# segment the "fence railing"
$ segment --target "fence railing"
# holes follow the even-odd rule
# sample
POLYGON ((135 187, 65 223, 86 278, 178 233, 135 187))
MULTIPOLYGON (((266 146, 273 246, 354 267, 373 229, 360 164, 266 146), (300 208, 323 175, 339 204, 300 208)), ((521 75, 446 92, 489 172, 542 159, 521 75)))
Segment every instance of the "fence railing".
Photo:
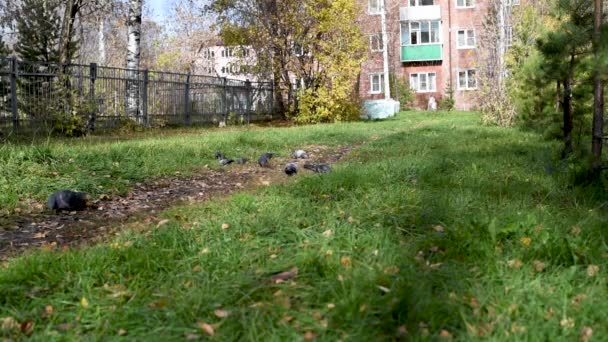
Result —
POLYGON ((89 130, 111 129, 123 120, 134 120, 145 125, 198 125, 233 120, 245 123, 270 119, 274 111, 273 83, 243 81, 209 76, 107 67, 94 64, 87 65, 29 62, 7 57, 0 57, 0 130, 27 131, 51 128, 60 120, 77 117, 89 130), (134 112, 132 102, 134 97, 137 101, 134 112))

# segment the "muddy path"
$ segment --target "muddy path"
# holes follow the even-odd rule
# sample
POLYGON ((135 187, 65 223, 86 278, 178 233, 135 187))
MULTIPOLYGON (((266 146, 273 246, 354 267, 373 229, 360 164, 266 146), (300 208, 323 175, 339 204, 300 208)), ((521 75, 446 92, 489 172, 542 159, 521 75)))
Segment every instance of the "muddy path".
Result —
MULTIPOLYGON (((283 172, 284 165, 292 160, 288 158, 273 158, 271 168, 261 168, 254 160, 244 165, 231 165, 219 171, 208 169, 191 176, 174 176, 158 178, 146 183, 137 183, 126 196, 119 196, 111 198, 101 198, 95 201, 96 208, 78 212, 64 212, 56 214, 47 210, 11 217, 9 223, 0 228, 0 260, 5 260, 27 249, 38 248, 48 249, 73 247, 83 244, 90 244, 102 241, 120 231, 122 227, 131 222, 142 221, 151 224, 155 222, 157 213, 174 205, 190 203, 197 203, 236 192, 283 181, 288 178, 283 172)), ((332 164, 337 162, 352 150, 355 146, 345 146, 331 147, 314 145, 305 147, 310 156, 307 161, 322 161, 332 164)), ((299 160, 299 174, 306 174, 310 172, 302 168, 303 160, 299 160)), ((37 202, 37 207, 43 207, 37 202)))

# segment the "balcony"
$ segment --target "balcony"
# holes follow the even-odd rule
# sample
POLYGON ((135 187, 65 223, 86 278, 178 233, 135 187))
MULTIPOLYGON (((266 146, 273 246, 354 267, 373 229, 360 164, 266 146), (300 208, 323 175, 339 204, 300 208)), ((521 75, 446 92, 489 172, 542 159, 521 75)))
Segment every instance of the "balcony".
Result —
POLYGON ((400 7, 400 21, 408 21, 431 20, 436 20, 441 19, 441 11, 439 5, 431 5, 427 6, 418 6, 400 7))
POLYGON ((442 44, 438 43, 438 44, 409 45, 401 46, 401 62, 433 61, 438 61, 442 60, 442 44))

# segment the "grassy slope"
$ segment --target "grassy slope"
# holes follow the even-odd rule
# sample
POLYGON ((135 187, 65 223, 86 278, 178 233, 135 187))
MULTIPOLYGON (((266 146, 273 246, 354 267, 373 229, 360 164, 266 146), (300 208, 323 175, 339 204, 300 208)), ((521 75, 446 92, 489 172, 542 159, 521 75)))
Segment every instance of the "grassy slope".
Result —
MULTIPOLYGON (((98 338, 117 335, 120 328, 127 331, 126 338, 144 340, 182 339, 187 333, 205 334, 195 326, 198 321, 216 325, 216 340, 293 340, 312 330, 321 339, 375 340, 396 338, 399 327, 406 327, 411 339, 434 338, 444 329, 459 340, 490 339, 575 340, 584 327, 591 327, 596 338, 608 335, 604 314, 608 306, 606 291, 606 256, 603 230, 608 224, 605 208, 585 191, 566 189, 567 170, 558 169, 549 176, 545 171, 555 147, 534 135, 505 129, 480 127, 475 116, 467 113, 436 115, 406 113, 386 122, 290 129, 277 129, 131 141, 102 147, 103 154, 125 159, 119 151, 130 152, 134 159, 150 145, 161 151, 179 149, 159 159, 164 162, 147 170, 151 174, 170 173, 177 164, 184 170, 197 165, 188 156, 201 158, 219 144, 248 152, 261 148, 286 150, 296 145, 281 142, 288 135, 292 142, 336 143, 378 136, 353 154, 330 175, 299 177, 293 183, 270 187, 195 206, 173 208, 162 214, 171 221, 161 228, 136 226, 117 238, 116 242, 76 251, 36 253, 13 261, 0 271, 0 316, 35 321, 33 340, 98 338), (296 281, 277 285, 267 281, 269 274, 298 266, 296 281), (228 318, 218 318, 213 313, 218 307, 232 312, 228 318), (588 276, 589 265, 600 266, 596 275, 588 276), (52 305, 54 314, 44 317, 44 306, 52 305), (163 164, 175 154, 179 162, 163 164), (378 289, 378 284, 391 290, 388 294, 378 289), (71 324, 67 330, 60 329, 65 322, 71 324)), ((95 146, 61 146, 53 153, 84 159, 95 154, 95 146)))

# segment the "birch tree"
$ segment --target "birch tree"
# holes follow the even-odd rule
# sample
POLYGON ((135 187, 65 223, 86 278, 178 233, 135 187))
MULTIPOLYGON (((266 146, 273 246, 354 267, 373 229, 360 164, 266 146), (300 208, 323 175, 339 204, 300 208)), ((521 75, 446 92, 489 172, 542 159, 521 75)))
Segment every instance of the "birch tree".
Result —
POLYGON ((143 123, 140 110, 140 85, 139 78, 140 50, 141 25, 142 21, 142 10, 143 0, 129 0, 127 27, 128 37, 126 66, 128 70, 128 77, 130 80, 127 84, 126 104, 127 106, 127 115, 140 123, 143 123))

